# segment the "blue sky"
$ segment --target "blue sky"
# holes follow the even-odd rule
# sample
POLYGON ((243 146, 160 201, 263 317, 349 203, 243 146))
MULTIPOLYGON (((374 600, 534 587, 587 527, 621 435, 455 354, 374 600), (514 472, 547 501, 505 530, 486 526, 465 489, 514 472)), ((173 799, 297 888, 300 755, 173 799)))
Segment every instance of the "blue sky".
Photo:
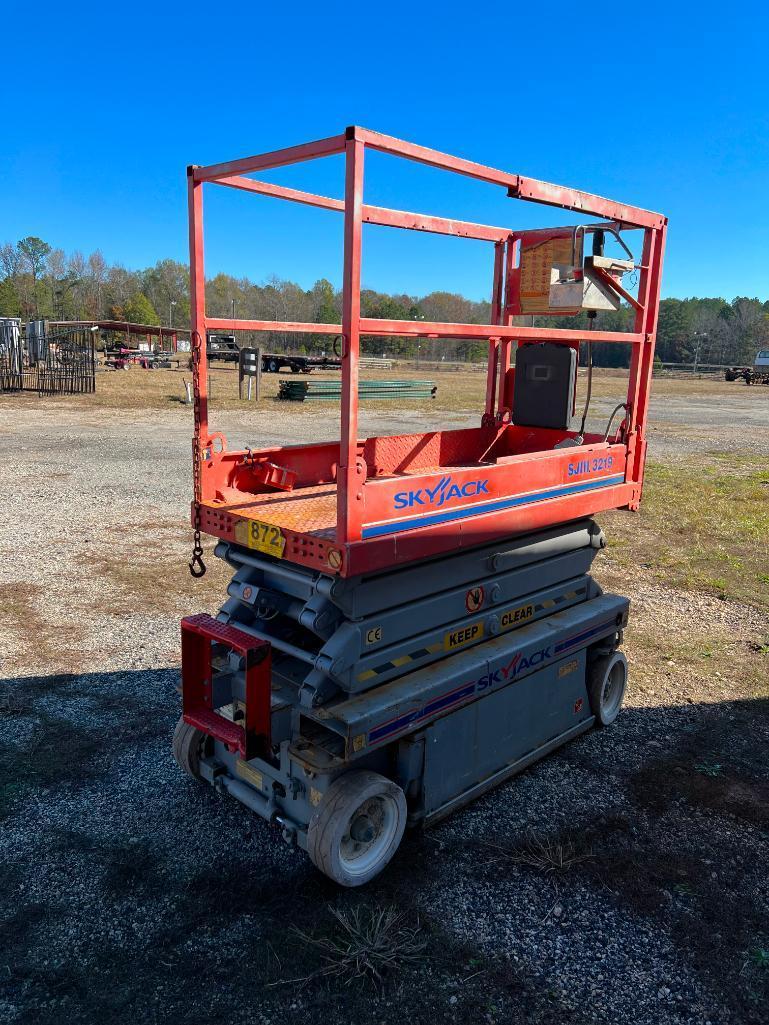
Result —
MULTIPOLYGON (((0 141, 0 242, 34 234, 69 251, 101 249, 107 259, 138 269, 166 256, 186 260, 186 164, 215 162, 334 134, 352 122, 522 174, 573 186, 662 212, 671 219, 663 294, 769 297, 769 16, 765 4, 745 3, 715 9, 702 4, 536 5, 524 14, 513 4, 304 4, 289 5, 246 5, 142 4, 15 5, 3 15, 5 38, 17 49, 16 75, 2 75, 3 132, 0 141)), ((206 192, 206 268, 262 281, 274 273, 308 286, 321 275, 340 283, 342 218, 335 214, 209 186, 206 192)), ((364 239, 363 284, 376 289, 417 294, 443 288, 481 299, 490 289, 490 253, 485 244, 368 227, 364 239)), ((503 190, 374 154, 367 164, 367 202, 515 226, 570 223, 569 215, 506 199, 503 190)), ((272 180, 341 197, 343 177, 342 159, 332 158, 264 175, 272 180)))

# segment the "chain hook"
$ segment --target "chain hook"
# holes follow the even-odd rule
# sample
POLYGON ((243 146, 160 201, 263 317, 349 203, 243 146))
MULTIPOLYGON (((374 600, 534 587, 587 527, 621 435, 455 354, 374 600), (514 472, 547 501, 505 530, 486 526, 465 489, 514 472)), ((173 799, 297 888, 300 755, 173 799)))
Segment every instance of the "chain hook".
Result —
POLYGON ((202 558, 203 548, 198 542, 193 547, 192 560, 188 563, 190 574, 195 578, 199 578, 205 575, 207 568, 202 558))
POLYGON ((201 511, 200 506, 202 495, 200 465, 202 457, 200 431, 200 407, 199 372, 202 342, 199 332, 194 331, 191 336, 192 363, 194 372, 193 377, 194 406, 193 411, 194 426, 192 451, 193 459, 194 521, 194 540, 192 552, 192 558, 188 565, 191 575, 195 578, 201 578, 206 572, 206 566, 202 559, 203 549, 201 543, 201 532, 200 527, 201 511))

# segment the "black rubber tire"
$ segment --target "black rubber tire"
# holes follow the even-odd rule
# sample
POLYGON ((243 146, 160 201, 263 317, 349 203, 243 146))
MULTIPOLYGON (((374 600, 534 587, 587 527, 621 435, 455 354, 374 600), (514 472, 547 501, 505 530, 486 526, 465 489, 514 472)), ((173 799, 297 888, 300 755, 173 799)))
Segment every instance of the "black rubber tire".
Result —
POLYGON ((599 727, 609 726, 615 721, 621 709, 627 685, 627 660, 621 652, 616 651, 600 656, 588 665, 587 686, 591 710, 599 727), (611 690, 607 693, 606 687, 611 676, 611 690))
POLYGON ((188 724, 180 717, 174 730, 172 745, 172 751, 174 759, 182 770, 194 779, 201 780, 200 761, 205 749, 207 738, 205 734, 188 724))
POLYGON ((395 853, 401 841, 406 823, 407 809, 404 791, 392 781, 377 773, 367 770, 353 770, 335 780, 324 795, 308 826, 307 839, 307 852, 314 865, 328 877, 342 886, 355 887, 365 884, 381 872, 395 853), (380 798, 387 803, 390 812, 395 818, 391 825, 391 834, 373 862, 358 870, 352 871, 341 857, 342 840, 356 811, 373 798, 380 798))
POLYGON ((301 368, 300 366, 295 364, 291 364, 290 369, 292 374, 297 374, 301 372, 301 368))
POLYGON ((273 359, 269 361, 268 366, 269 371, 273 373, 278 373, 280 369, 280 366, 277 360, 273 359))

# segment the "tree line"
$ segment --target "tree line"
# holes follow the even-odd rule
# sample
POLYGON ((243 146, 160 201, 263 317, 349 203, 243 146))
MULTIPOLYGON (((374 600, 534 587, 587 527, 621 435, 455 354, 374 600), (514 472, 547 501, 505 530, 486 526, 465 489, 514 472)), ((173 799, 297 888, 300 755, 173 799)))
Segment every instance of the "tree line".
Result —
MULTIPOLYGON (((119 264, 108 264, 98 249, 87 257, 77 251, 70 254, 32 236, 0 245, 0 316, 19 316, 24 319, 75 320, 116 320, 142 324, 187 327, 189 323, 189 270, 185 264, 167 258, 144 270, 129 270, 119 264)), ((769 302, 739 296, 730 301, 720 298, 663 299, 660 306, 657 355, 664 362, 737 364, 750 364, 758 348, 769 345, 769 302)), ((207 313, 222 318, 340 323, 342 293, 324 278, 308 289, 273 276, 262 284, 220 273, 206 282, 207 313)), ((362 316, 375 318, 474 323, 489 323, 490 303, 447 292, 432 292, 424 296, 383 293, 367 289, 361 292, 362 316)), ((485 342, 401 338, 365 338, 362 349, 374 355, 477 361, 486 358, 485 342)), ((239 340, 282 350, 304 352, 330 349, 332 341, 328 336, 280 333, 247 336, 239 340)), ((600 312, 594 321, 596 330, 632 330, 633 311, 623 306, 618 312, 600 312)), ((610 344, 593 346, 595 363, 605 366, 627 366, 629 348, 610 344)), ((576 317, 534 317, 535 326, 588 328, 587 316, 582 314, 576 317)))

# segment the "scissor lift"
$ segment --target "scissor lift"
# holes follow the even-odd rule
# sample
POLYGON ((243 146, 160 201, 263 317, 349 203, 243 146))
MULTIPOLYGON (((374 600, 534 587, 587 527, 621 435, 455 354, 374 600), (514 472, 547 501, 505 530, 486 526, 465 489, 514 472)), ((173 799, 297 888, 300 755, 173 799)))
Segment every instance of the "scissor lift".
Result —
POLYGON ((183 713, 173 742, 178 763, 283 827, 285 838, 305 848, 317 866, 343 885, 360 885, 378 873, 396 850, 407 822, 432 822, 591 726, 614 721, 625 689, 626 663, 618 648, 627 619, 628 600, 601 592, 588 570, 604 540, 591 516, 608 508, 638 509, 643 477, 646 417, 653 359, 666 220, 657 214, 466 161, 353 126, 338 137, 188 172, 195 411, 193 524, 197 533, 193 572, 201 572, 200 530, 221 539, 215 552, 236 570, 218 619, 199 615, 183 621, 183 713), (340 212, 345 216, 342 325, 237 320, 206 316, 204 300, 202 188, 208 182, 340 212), (232 452, 222 434, 208 430, 205 332, 225 330, 321 332, 342 337, 341 441, 232 452), (488 340, 489 356, 485 406, 475 428, 363 439, 358 437, 358 361, 361 337, 391 335, 488 340), (485 240, 493 249, 491 325, 377 320, 360 316, 361 235, 366 223, 485 240), (503 187, 510 197, 572 210, 602 220, 573 226, 520 231, 370 206, 363 201, 363 166, 366 149, 392 154, 503 187), (631 345, 627 398, 617 427, 595 435, 573 427, 574 373, 581 341, 631 345), (255 172, 343 152, 345 156, 345 199, 329 198, 255 180, 255 172), (523 314, 562 315, 618 308, 623 301, 636 311, 632 332, 568 330, 513 324, 523 314), (624 233, 643 231, 640 261, 631 256, 624 233), (616 238, 630 259, 605 256, 605 238, 616 238), (635 295, 622 281, 633 270, 639 277, 635 295))

